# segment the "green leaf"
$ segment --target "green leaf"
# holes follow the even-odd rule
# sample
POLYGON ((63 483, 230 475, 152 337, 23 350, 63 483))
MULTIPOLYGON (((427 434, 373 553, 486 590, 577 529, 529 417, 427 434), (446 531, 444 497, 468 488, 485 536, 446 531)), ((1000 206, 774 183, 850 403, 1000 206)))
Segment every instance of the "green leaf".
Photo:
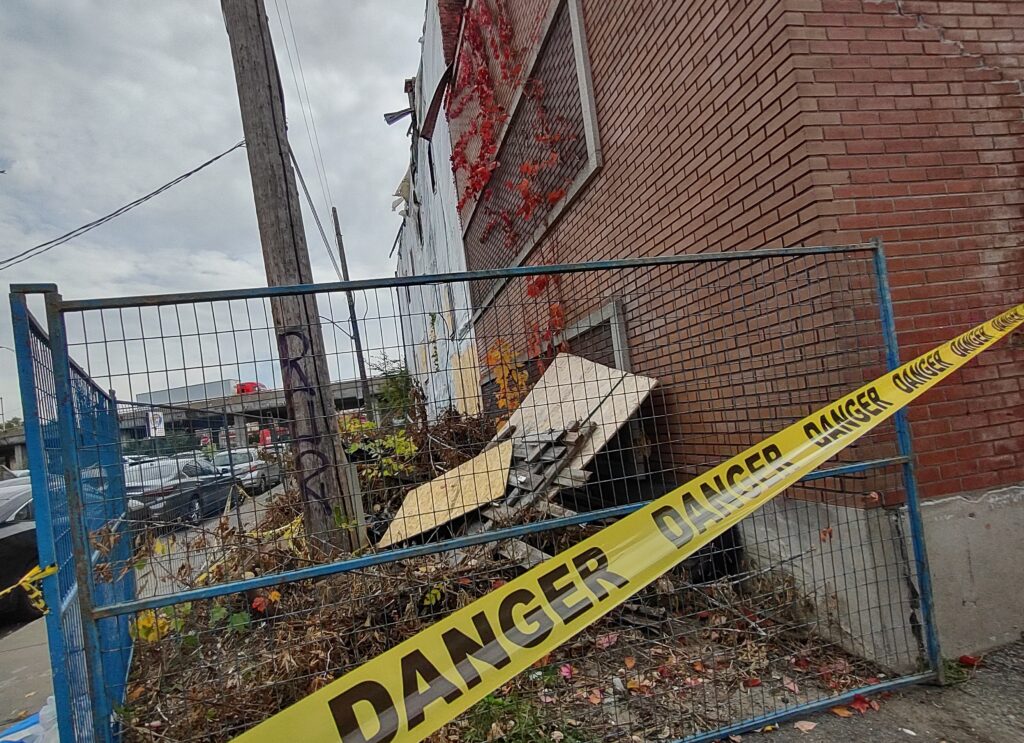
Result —
POLYGON ((231 614, 228 622, 229 628, 232 631, 240 633, 246 631, 250 622, 250 616, 248 612, 237 612, 231 614))
POLYGON ((228 616, 228 612, 227 608, 221 605, 214 605, 210 612, 210 622, 211 626, 220 623, 228 616))

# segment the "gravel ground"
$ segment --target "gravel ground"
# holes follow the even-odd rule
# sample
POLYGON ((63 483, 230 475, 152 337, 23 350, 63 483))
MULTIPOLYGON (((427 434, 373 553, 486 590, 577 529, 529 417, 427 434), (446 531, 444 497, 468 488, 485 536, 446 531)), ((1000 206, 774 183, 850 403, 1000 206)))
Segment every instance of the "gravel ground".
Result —
POLYGON ((1014 743, 1024 740, 1024 640, 987 654, 972 678, 964 682, 942 688, 922 685, 906 689, 881 702, 880 710, 844 719, 827 712, 803 718, 817 724, 809 733, 795 729, 793 721, 783 723, 778 731, 767 734, 744 734, 744 741, 763 741, 767 743, 832 743, 836 741, 868 741, 875 743, 1014 743))

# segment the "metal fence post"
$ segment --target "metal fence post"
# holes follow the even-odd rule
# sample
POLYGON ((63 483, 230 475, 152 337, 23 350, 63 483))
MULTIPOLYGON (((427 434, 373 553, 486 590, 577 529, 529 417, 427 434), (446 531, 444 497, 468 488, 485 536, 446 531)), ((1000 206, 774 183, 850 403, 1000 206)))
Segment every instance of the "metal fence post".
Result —
MULTIPOLYGON (((10 297, 16 358, 33 499, 38 558, 41 566, 56 565, 58 561, 54 539, 54 528, 50 505, 46 456, 39 410, 32 338, 26 293, 13 288, 10 297)), ((72 697, 66 662, 66 644, 62 629, 62 602, 58 575, 50 575, 42 580, 42 592, 49 611, 44 617, 50 659, 53 689, 59 729, 73 735, 72 697)))
POLYGON ((47 323, 50 336, 62 464, 66 490, 82 629, 84 655, 90 690, 89 699, 95 741, 111 741, 111 714, 107 700, 98 625, 94 613, 94 581, 89 537, 82 494, 74 395, 64 319, 61 309, 61 295, 55 291, 45 293, 47 323))
MULTIPOLYGON (((904 407, 893 416, 897 441, 898 454, 906 459, 902 467, 912 545, 924 630, 924 639, 929 664, 941 683, 943 679, 943 668, 941 650, 936 625, 930 571, 921 515, 911 432, 907 411, 904 407)), ((885 341, 887 369, 891 371, 899 367, 901 362, 886 261, 882 239, 875 237, 871 242, 874 247, 874 261, 878 284, 880 317, 885 341)))

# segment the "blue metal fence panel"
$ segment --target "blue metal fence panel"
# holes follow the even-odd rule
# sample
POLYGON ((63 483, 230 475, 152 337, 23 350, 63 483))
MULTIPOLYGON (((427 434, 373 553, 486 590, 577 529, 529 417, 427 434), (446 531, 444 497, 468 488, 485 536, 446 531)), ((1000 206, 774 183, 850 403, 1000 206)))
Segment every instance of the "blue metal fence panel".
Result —
MULTIPOLYGON (((64 302, 49 288, 47 307, 52 343, 27 312, 23 295, 12 295, 33 484, 40 520, 40 558, 58 565, 59 573, 44 583, 45 598, 55 609, 48 622, 60 720, 67 740, 114 740, 135 650, 129 624, 145 610, 168 618, 188 602, 229 602, 246 591, 374 569, 491 542, 542 535, 628 513, 642 504, 631 502, 468 534, 273 571, 137 593, 132 541, 146 530, 127 516, 121 438, 124 425, 139 426, 137 408, 122 406, 120 418, 117 399, 71 359, 78 358, 111 387, 131 382, 133 374, 168 379, 172 373, 229 374, 245 335, 270 337, 269 298, 295 294, 319 294, 330 304, 330 291, 366 291, 377 303, 377 325, 406 319, 382 314, 376 290, 390 291, 391 281, 376 281, 169 296, 64 302), (115 312, 120 327, 110 334, 97 315, 100 340, 89 337, 85 313, 115 312), (143 370, 131 369, 128 347, 133 343, 145 360, 143 370), (116 350, 115 357, 88 364, 90 349, 116 350), (82 324, 69 343, 64 317, 75 317, 82 324), (230 329, 218 325, 218 313, 226 308, 230 329), (126 327, 123 310, 139 308, 126 327), (240 311, 238 328, 230 304, 233 300, 240 311)), ((881 245, 767 251, 510 269, 484 273, 511 279, 521 276, 680 267, 699 277, 703 266, 723 268, 698 286, 708 293, 701 307, 684 291, 658 300, 709 316, 733 317, 751 341, 766 344, 764 354, 779 354, 779 369, 804 353, 784 330, 766 331, 774 323, 817 323, 821 297, 840 297, 825 308, 837 327, 855 328, 862 321, 873 335, 867 342, 879 357, 865 356, 856 368, 844 366, 862 338, 854 332, 835 341, 816 331, 810 368, 829 373, 828 390, 859 381, 858 374, 879 373, 899 360, 881 245), (784 280, 721 311, 715 307, 714 292, 730 284, 723 266, 737 260, 749 269, 771 259, 784 280), (823 285, 821 296, 799 294, 805 280, 823 285), (855 295, 872 305, 859 315, 848 304, 855 295), (828 260, 834 260, 841 276, 833 285, 828 260)), ((857 483, 888 477, 893 488, 906 493, 918 596, 910 597, 925 629, 923 647, 896 651, 894 661, 924 655, 931 673, 910 673, 867 688, 824 690, 819 698, 772 708, 761 714, 748 711, 713 730, 698 728, 688 740, 707 740, 843 701, 855 693, 877 691, 934 676, 940 669, 940 657, 931 614, 930 589, 916 494, 908 428, 902 415, 869 446, 804 479, 804 491, 828 504, 857 491, 857 483)), ((195 416, 192 447, 199 429, 222 427, 228 442, 227 401, 191 401, 175 413, 187 424, 195 416)), ((770 425, 811 403, 827 389, 791 392, 783 377, 772 378, 791 406, 762 410, 759 424, 770 425)), ((886 583, 871 609, 901 612, 908 606, 901 593, 886 583)), ((176 640, 172 632, 138 648, 138 666, 176 640)), ((407 286, 484 278, 473 273, 404 279, 407 286)), ((873 547, 889 555, 882 568, 898 567, 900 546, 879 538, 873 547)), ((212 718, 204 735, 220 740, 238 729, 212 718)), ((704 463, 672 464, 666 471, 680 478, 704 463)), ((184 556, 210 561, 214 552, 204 543, 184 556)), ((253 357, 246 363, 276 364, 272 350, 261 359, 251 338, 253 357)), ((639 303, 644 292, 637 285, 616 290, 639 303)), ((856 625, 861 640, 874 643, 876 630, 856 625)), ((192 705, 190 689, 173 687, 169 693, 175 695, 192 705)), ((722 402, 725 420, 744 413, 722 402)), ((703 390, 711 400, 726 399, 710 387, 703 390)), ((339 637, 361 631, 355 626, 339 628, 339 637)), ((279 414, 258 423, 277 428, 279 414)), ((693 384, 714 385, 716 381, 697 376, 693 384)), ((834 583, 845 583, 852 575, 831 575, 834 583)), ((335 360, 345 355, 343 344, 334 349, 335 360)), ((389 348, 382 331, 379 352, 389 348)), ((133 684, 146 672, 136 667, 133 684)), ((680 370, 662 365, 667 376, 680 370)), ((743 435, 760 434, 755 425, 743 435)), ((704 357, 691 359, 695 369, 704 357)))
POLYGON ((42 589, 49 610, 45 618, 59 728, 65 740, 93 740, 88 682, 81 643, 81 626, 70 536, 70 523, 64 485, 59 433, 57 429, 57 403, 49 341, 46 333, 31 317, 24 294, 14 293, 11 298, 12 314, 36 522, 37 546, 41 565, 57 565, 58 573, 43 580, 42 589))
MULTIPOLYGON (((96 731, 97 701, 112 700, 99 708, 118 704, 123 698, 130 659, 129 617, 117 617, 96 623, 90 611, 83 616, 79 579, 76 574, 72 516, 66 474, 66 441, 62 447, 58 377, 50 337, 28 312, 25 294, 13 293, 11 302, 36 519, 37 546, 41 565, 56 565, 59 572, 43 581, 43 595, 50 610, 46 617, 55 699, 62 738, 71 741, 107 740, 110 736, 109 713, 102 713, 103 729, 96 731), (94 683, 90 684, 90 663, 86 656, 86 633, 91 631, 97 636, 98 652, 93 659, 94 683), (103 689, 92 691, 101 677, 103 689)), ((130 601, 135 597, 135 573, 107 567, 129 563, 132 547, 126 528, 123 471, 118 453, 119 429, 115 400, 65 357, 71 393, 68 410, 75 436, 76 479, 81 491, 87 548, 85 558, 93 573, 96 598, 103 603, 130 601)))

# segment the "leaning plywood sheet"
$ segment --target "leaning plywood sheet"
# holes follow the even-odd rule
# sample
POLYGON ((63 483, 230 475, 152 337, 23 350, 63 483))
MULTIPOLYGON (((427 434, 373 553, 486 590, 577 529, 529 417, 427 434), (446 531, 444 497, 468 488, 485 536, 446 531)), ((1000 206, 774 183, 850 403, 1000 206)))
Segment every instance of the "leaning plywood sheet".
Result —
POLYGON ((410 491, 387 531, 377 546, 386 547, 435 528, 504 496, 511 462, 512 440, 508 439, 448 472, 410 491))
POLYGON ((558 355, 509 419, 509 424, 515 427, 515 438, 554 430, 563 430, 575 422, 586 424, 593 423, 596 427, 568 464, 568 468, 582 470, 637 410, 657 383, 654 379, 628 373, 593 362, 578 356, 563 353, 558 355))

